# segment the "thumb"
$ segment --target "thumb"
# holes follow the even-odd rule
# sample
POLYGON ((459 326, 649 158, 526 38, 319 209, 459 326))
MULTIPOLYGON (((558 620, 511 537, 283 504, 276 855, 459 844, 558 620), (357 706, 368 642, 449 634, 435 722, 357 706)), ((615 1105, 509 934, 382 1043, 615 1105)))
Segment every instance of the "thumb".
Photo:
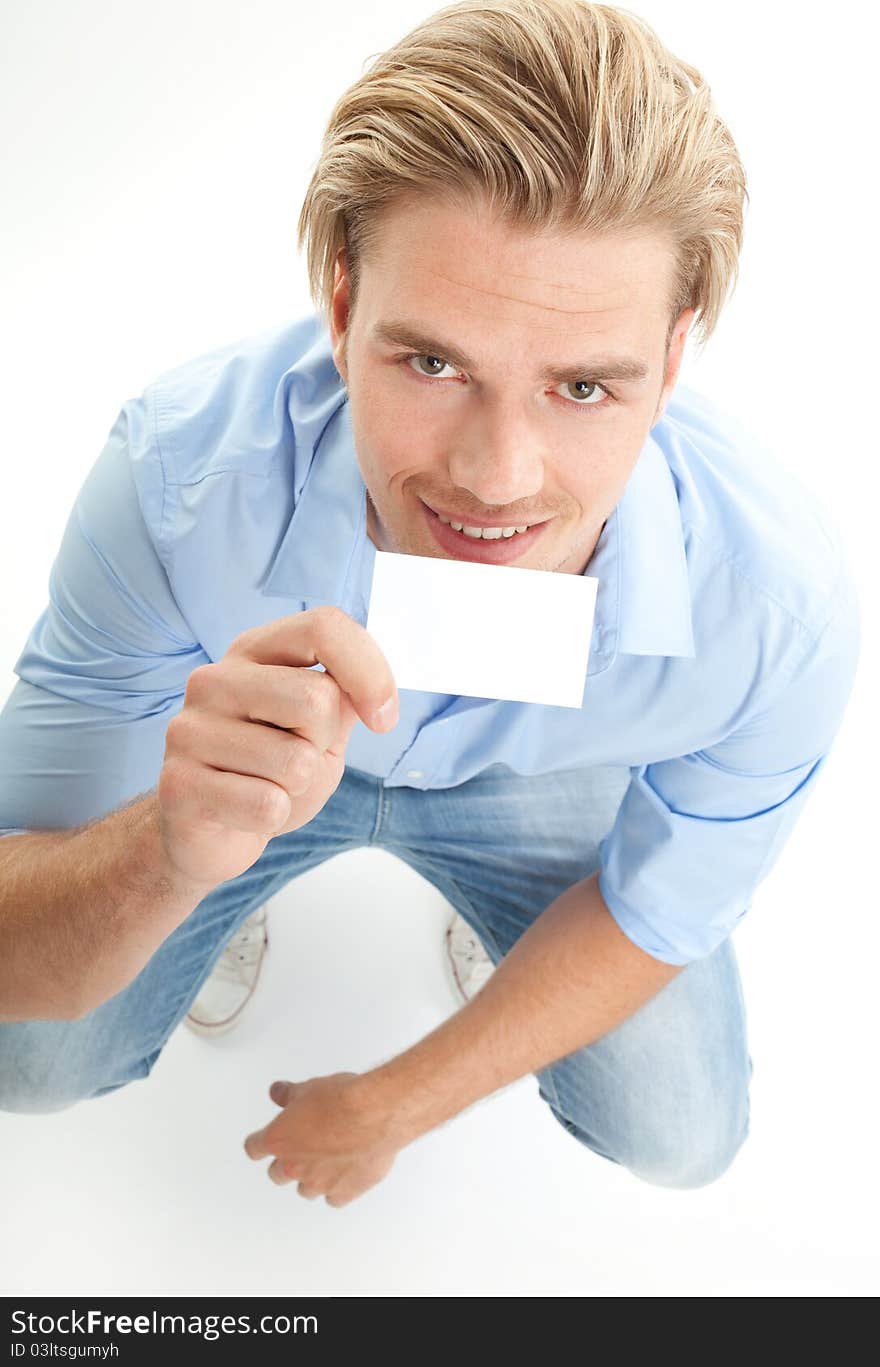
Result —
POLYGON ((270 1099, 279 1105, 284 1106, 293 1096, 296 1084, 289 1081, 276 1081, 270 1086, 269 1093, 270 1099))

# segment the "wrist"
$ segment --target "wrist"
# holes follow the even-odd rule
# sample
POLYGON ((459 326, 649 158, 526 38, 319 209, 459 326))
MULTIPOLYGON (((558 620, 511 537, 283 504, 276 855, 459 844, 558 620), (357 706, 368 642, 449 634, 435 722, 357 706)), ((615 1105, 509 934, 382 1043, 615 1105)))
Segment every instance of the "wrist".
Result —
POLYGON ((139 817, 134 844, 134 860, 137 874, 143 882, 158 886, 158 894, 161 900, 171 900, 189 903, 194 907, 218 885, 199 881, 188 876, 175 866, 169 855, 162 832, 162 821, 158 795, 154 792, 136 809, 139 817))
POLYGON ((378 1142, 387 1144, 398 1150, 414 1140, 430 1126, 419 1126, 414 1109, 414 1096, 407 1093, 391 1068, 391 1064, 384 1064, 358 1075, 353 1082, 353 1098, 362 1121, 373 1129, 378 1142))

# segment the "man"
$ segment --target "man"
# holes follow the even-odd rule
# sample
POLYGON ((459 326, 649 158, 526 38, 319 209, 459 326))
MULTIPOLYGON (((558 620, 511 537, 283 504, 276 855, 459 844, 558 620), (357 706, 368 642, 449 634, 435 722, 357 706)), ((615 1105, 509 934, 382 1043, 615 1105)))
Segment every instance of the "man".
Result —
POLYGON ((558 1122, 584 1146, 655 1184, 700 1187, 724 1172, 747 1136, 751 1059, 732 935, 812 792, 844 713, 858 656, 858 603, 842 547, 805 490, 710 402, 676 384, 690 324, 712 331, 737 262, 745 184, 739 157, 698 72, 675 58, 630 14, 566 0, 441 10, 381 58, 335 107, 299 222, 320 313, 227 346, 162 375, 123 408, 70 516, 50 582, 50 600, 15 665, 19 679, 0 717, 0 936, 0 1104, 11 1110, 54 1110, 145 1077, 225 955, 240 954, 254 915, 290 880, 339 851, 373 843, 398 855, 437 886, 485 947, 495 970, 464 1007, 413 1047, 368 1072, 273 1083, 277 1115, 244 1144, 275 1181, 341 1207, 385 1177, 403 1145, 529 1071, 558 1122), (376 549, 596 576, 599 591, 581 709, 403 691, 364 626, 376 549))

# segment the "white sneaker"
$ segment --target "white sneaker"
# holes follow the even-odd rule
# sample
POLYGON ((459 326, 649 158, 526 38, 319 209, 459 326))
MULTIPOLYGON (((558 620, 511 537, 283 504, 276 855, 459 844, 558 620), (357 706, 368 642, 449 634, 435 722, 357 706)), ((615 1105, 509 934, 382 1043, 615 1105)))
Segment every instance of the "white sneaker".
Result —
POLYGON ((446 957, 452 985, 465 1004, 475 995, 494 971, 495 966, 487 954, 478 936, 458 913, 454 913, 445 932, 446 957))
POLYGON ((255 991, 268 944, 267 919, 267 904, 262 905, 245 920, 231 938, 186 1016, 186 1023, 194 1032, 215 1038, 237 1025, 244 1009, 255 991))

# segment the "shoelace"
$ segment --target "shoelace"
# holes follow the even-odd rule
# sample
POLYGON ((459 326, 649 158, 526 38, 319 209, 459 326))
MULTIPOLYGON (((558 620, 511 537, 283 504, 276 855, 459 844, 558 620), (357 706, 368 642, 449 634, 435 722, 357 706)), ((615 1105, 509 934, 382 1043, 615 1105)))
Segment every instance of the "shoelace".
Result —
POLYGON ((265 913, 261 910, 245 922, 241 928, 234 934, 219 959, 213 972, 217 977, 233 982, 248 983, 249 971, 258 960, 264 943, 265 913))
POLYGON ((464 943, 464 947, 463 954, 468 963, 474 963, 477 959, 481 959, 485 958, 485 951, 482 945, 474 938, 469 938, 464 943))
POLYGON ((463 963, 461 969, 461 979, 463 986, 476 991, 491 975, 494 970, 494 966, 488 956, 481 942, 473 935, 469 935, 463 942, 462 947, 457 951, 459 958, 463 963))

